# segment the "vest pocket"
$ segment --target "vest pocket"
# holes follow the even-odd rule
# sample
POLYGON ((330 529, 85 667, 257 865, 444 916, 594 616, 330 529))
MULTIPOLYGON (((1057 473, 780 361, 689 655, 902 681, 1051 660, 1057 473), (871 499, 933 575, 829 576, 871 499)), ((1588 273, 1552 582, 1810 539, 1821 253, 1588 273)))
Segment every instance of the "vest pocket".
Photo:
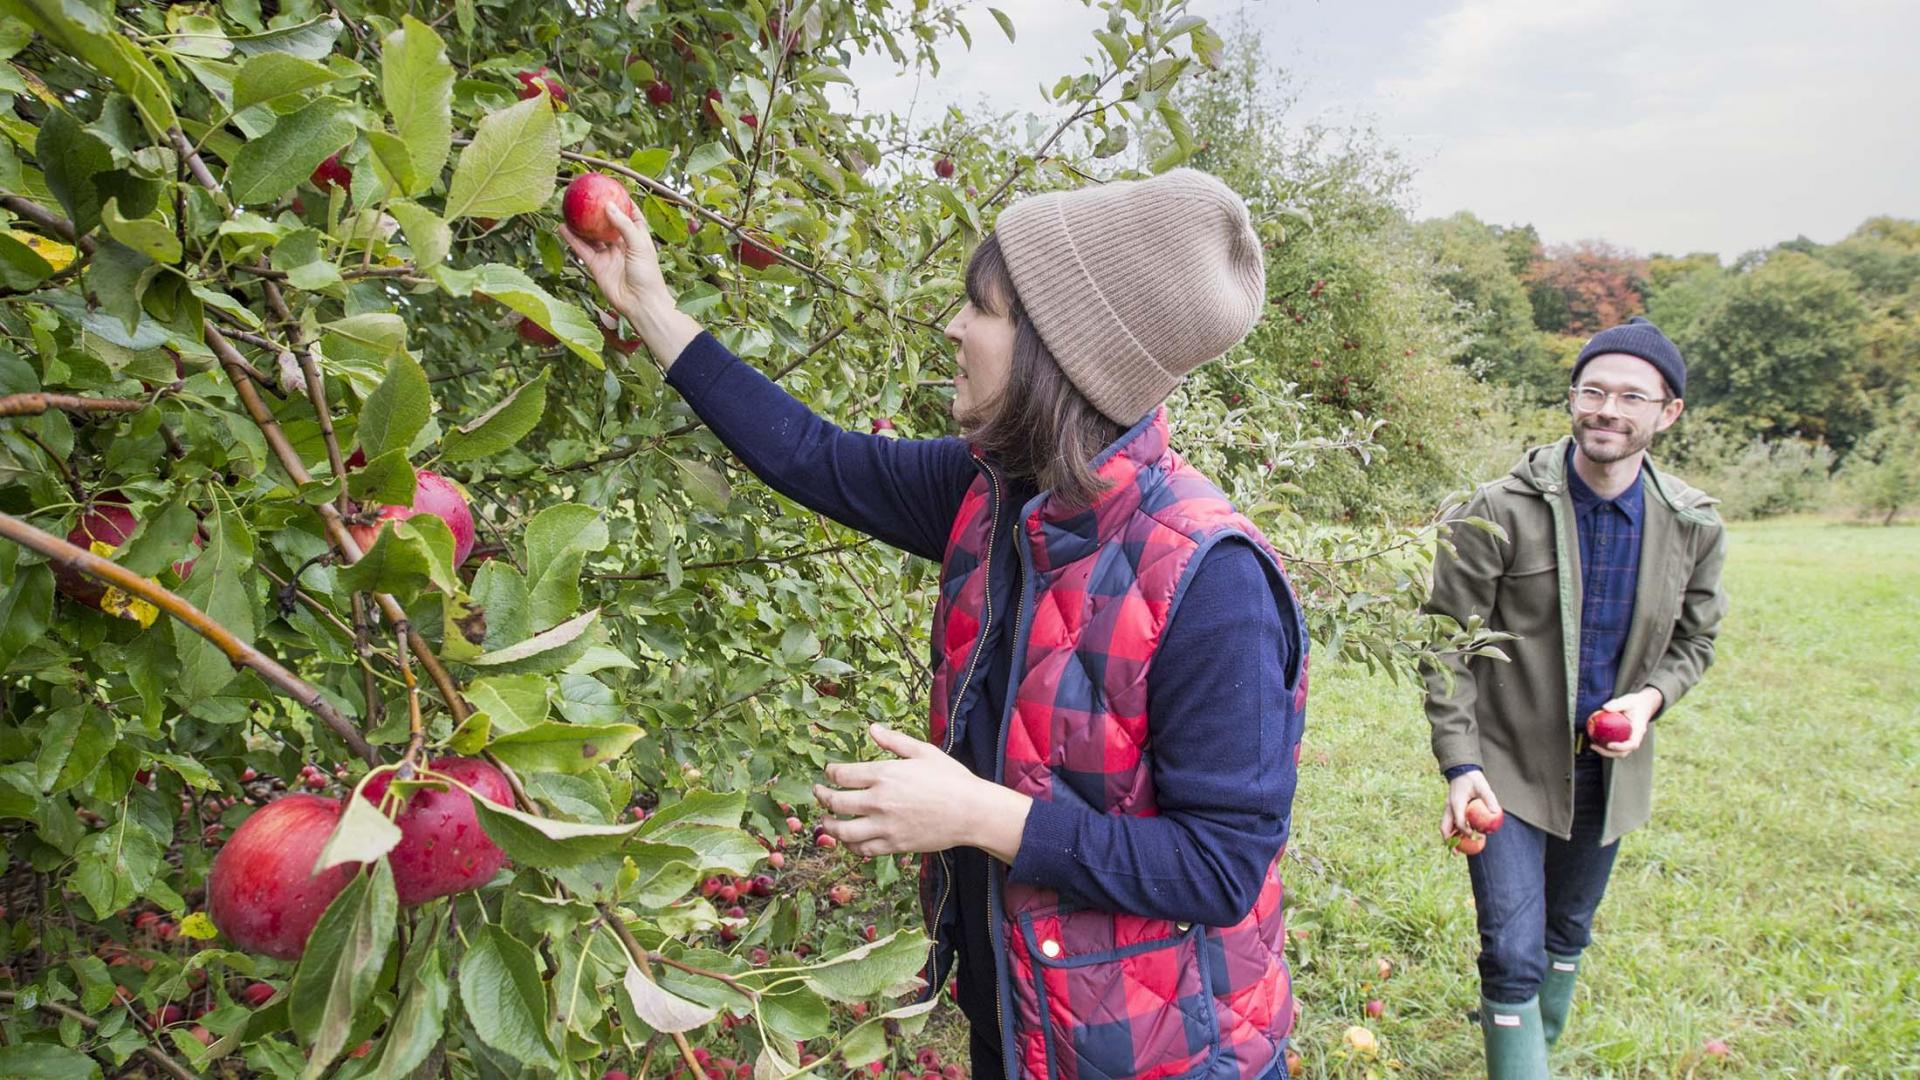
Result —
POLYGON ((1171 1080, 1204 1075, 1219 1052, 1220 1041, 1202 926, 1095 911, 1021 913, 1020 944, 1031 964, 1031 980, 1015 979, 1017 995, 1031 985, 1032 1007, 1038 1015, 1048 1080, 1108 1080, 1137 1077, 1171 1080))

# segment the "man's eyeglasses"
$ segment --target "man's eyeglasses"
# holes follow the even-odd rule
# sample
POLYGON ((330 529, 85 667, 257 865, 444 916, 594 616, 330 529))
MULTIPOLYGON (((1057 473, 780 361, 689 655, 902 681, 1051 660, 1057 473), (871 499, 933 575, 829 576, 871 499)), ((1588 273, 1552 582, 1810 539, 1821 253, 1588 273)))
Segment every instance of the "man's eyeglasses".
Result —
POLYGON ((1598 387, 1585 385, 1576 385, 1569 389, 1569 400, 1575 412, 1586 413, 1596 412, 1604 407, 1609 398, 1616 399, 1624 412, 1641 413, 1652 407, 1666 403, 1670 398, 1655 398, 1636 392, 1610 392, 1598 387))

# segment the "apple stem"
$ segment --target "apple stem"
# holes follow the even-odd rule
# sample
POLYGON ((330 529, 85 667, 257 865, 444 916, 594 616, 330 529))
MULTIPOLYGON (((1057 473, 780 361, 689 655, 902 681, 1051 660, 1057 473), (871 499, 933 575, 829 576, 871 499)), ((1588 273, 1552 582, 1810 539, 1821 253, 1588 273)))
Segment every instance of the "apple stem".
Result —
POLYGON ((221 650, 236 667, 245 667, 319 717, 353 752, 376 765, 379 757, 354 726, 328 703, 319 690, 235 635, 196 606, 161 585, 32 526, 10 514, 0 513, 0 535, 63 565, 148 602, 183 623, 221 650))
MULTIPOLYGON (((146 1054, 154 1063, 171 1075, 186 1080, 197 1080, 197 1075, 186 1068, 170 1055, 148 1042, 139 1048, 139 1052, 146 1054)), ((100 1025, 100 1021, 77 1009, 55 1002, 41 1000, 34 1003, 37 1007, 67 1020, 72 1020, 88 1031, 96 1031, 100 1025)), ((0 989, 0 1002, 16 1004, 19 996, 13 991, 0 989)), ((151 1028, 128 1008, 137 1026, 145 1030, 151 1036, 151 1028)))

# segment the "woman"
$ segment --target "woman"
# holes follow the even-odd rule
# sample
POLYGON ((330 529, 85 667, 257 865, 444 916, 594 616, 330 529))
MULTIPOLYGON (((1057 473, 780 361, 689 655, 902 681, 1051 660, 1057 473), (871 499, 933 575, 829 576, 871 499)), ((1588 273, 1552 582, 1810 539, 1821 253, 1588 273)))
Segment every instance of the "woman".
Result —
POLYGON ((967 304, 944 330, 956 347, 953 414, 964 437, 914 441, 847 433, 815 415, 678 311, 645 228, 611 211, 622 240, 601 248, 562 230, 574 252, 707 425, 768 485, 820 513, 943 566, 934 619, 930 742, 875 724, 870 735, 893 759, 830 766, 815 795, 834 819, 826 830, 860 855, 922 852, 921 901, 932 937, 927 993, 937 992, 958 957, 957 999, 970 1023, 974 1077, 1080 1080, 1183 1076, 1258 1079, 1281 1069, 1292 1019, 1277 864, 1288 830, 1306 688, 1304 625, 1277 557, 1212 484, 1170 450, 1164 400, 1186 373, 1235 345, 1264 307, 1264 262, 1243 201, 1211 175, 1182 169, 1159 177, 1031 197, 1009 207, 968 263, 967 304))

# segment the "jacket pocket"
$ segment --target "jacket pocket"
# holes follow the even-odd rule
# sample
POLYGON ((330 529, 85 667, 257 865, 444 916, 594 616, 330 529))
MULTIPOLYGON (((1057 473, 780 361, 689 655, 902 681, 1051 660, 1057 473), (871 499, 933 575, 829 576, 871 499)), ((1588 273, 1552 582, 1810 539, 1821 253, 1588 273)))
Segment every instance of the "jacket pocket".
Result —
POLYGON ((1021 945, 1032 965, 1033 1008, 1037 1011, 1048 1080, 1111 1080, 1136 1077, 1173 1080, 1204 1075, 1220 1050, 1203 926, 1093 910, 1069 912, 1054 910, 1020 914, 1021 945))
POLYGON ((1553 549, 1517 552, 1512 567, 1501 575, 1496 605, 1497 617, 1494 628, 1517 634, 1532 635, 1549 628, 1557 630, 1559 626, 1560 598, 1559 568, 1553 549))

